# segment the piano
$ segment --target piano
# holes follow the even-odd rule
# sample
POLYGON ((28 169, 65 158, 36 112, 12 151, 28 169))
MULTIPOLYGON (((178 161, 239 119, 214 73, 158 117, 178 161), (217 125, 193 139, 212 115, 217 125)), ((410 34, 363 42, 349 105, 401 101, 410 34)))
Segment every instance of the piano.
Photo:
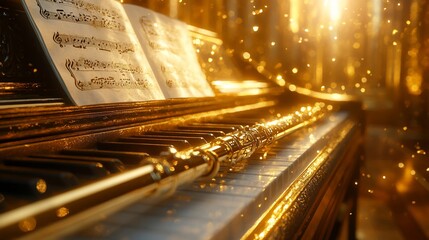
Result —
POLYGON ((238 67, 222 46, 222 41, 213 32, 191 27, 196 48, 203 67, 216 93, 216 97, 171 99, 156 101, 78 106, 71 105, 56 82, 37 45, 19 1, 0 2, 0 118, 1 124, 0 147, 0 236, 5 239, 231 239, 324 239, 344 235, 354 239, 356 217, 359 164, 362 158, 363 114, 358 101, 335 101, 315 98, 288 91, 262 75, 254 74, 254 80, 242 80, 243 72, 252 72, 248 65, 238 67), (232 75, 234 80, 217 80, 232 75), (217 61, 207 61, 209 55, 217 61))

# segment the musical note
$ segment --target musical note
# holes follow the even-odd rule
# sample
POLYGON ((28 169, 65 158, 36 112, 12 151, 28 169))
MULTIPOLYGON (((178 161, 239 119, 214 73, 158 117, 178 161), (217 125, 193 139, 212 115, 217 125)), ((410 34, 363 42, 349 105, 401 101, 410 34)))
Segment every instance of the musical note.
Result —
POLYGON ((75 79, 75 84, 78 89, 82 91, 94 90, 99 89, 149 89, 154 85, 146 78, 139 78, 132 80, 131 78, 121 77, 110 76, 104 77, 99 76, 95 76, 89 79, 89 81, 84 81, 75 79))
POLYGON ((80 9, 93 13, 97 13, 109 18, 112 18, 119 19, 123 17, 116 11, 112 9, 109 9, 103 8, 98 5, 81 0, 41 0, 43 1, 53 3, 62 4, 67 6, 67 5, 75 7, 76 9, 80 9))
POLYGON ((78 59, 66 59, 69 68, 75 71, 100 71, 109 72, 132 73, 144 73, 143 69, 139 66, 136 66, 132 64, 127 63, 111 62, 97 60, 93 60, 82 57, 78 59))
POLYGON ((129 43, 117 42, 99 39, 93 37, 77 36, 79 35, 60 34, 59 32, 55 32, 53 36, 53 40, 61 47, 66 47, 64 46, 70 45, 76 48, 80 48, 85 49, 88 47, 96 48, 100 50, 111 52, 117 51, 119 53, 135 52, 135 48, 133 44, 129 43))
POLYGON ((122 63, 114 62, 105 62, 97 60, 93 60, 82 58, 76 59, 66 59, 65 64, 66 68, 69 72, 75 81, 75 87, 82 91, 101 89, 148 89, 152 88, 154 83, 150 80, 151 78, 148 73, 143 71, 140 67, 122 63), (78 78, 79 75, 86 76, 82 79, 78 78), (81 73, 85 72, 85 74, 81 73))
POLYGON ((98 14, 78 12, 75 13, 71 11, 67 12, 63 9, 56 9, 55 11, 51 11, 44 8, 40 2, 41 1, 47 1, 56 2, 59 0, 36 0, 40 10, 40 15, 44 18, 50 20, 56 20, 77 23, 90 25, 97 28, 104 28, 119 31, 125 31, 125 26, 121 22, 117 20, 119 18, 110 16, 105 16, 98 14))

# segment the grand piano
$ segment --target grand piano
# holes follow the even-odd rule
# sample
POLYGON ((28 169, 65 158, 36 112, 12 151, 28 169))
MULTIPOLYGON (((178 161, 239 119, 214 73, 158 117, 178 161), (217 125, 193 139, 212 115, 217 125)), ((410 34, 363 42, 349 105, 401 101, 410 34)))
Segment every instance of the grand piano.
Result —
POLYGON ((189 26, 201 64, 215 93, 215 97, 183 98, 140 102, 73 106, 62 91, 40 51, 20 2, 7 0, 0 3, 0 127, 0 235, 4 239, 20 238, 25 239, 220 239, 263 239, 328 238, 340 236, 355 237, 357 181, 362 156, 363 116, 359 101, 336 101, 306 96, 278 85, 269 76, 256 71, 252 65, 236 62, 223 46, 222 40, 213 32, 189 26))

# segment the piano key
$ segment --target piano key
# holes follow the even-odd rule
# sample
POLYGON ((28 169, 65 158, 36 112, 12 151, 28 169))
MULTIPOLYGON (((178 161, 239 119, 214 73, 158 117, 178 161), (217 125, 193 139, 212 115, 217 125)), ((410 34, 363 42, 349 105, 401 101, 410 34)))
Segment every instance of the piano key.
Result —
POLYGON ((226 222, 232 222, 231 231, 234 231, 234 227, 240 228, 241 221, 244 215, 242 208, 254 200, 249 197, 211 194, 179 190, 173 197, 160 202, 155 205, 147 205, 144 203, 137 203, 132 205, 123 212, 119 213, 107 218, 106 222, 114 226, 122 226, 109 237, 128 236, 128 231, 134 230, 136 235, 145 236, 146 232, 153 233, 164 232, 168 239, 175 236, 187 236, 186 239, 206 239, 210 236, 214 236, 220 229, 221 223, 226 222), (188 204, 192 201, 192 207, 188 204))
POLYGON ((223 183, 208 182, 206 183, 202 182, 204 183, 194 183, 189 186, 184 187, 183 190, 188 191, 192 191, 212 193, 220 193, 228 195, 234 195, 254 198, 261 190, 261 188, 253 186, 231 185, 223 183))
POLYGON ((195 239, 203 237, 215 231, 211 222, 201 221, 200 219, 196 219, 183 217, 184 218, 177 217, 173 218, 153 216, 150 218, 140 218, 131 224, 121 226, 120 230, 112 234, 111 239, 127 239, 129 236, 132 239, 152 239, 152 237, 161 237, 161 239, 195 239), (134 236, 130 236, 130 234, 134 234, 134 236))
POLYGON ((276 176, 289 166, 278 166, 268 165, 254 164, 252 165, 247 165, 243 167, 237 166, 227 166, 221 167, 219 171, 222 172, 232 173, 233 172, 238 172, 248 174, 260 175, 267 176, 276 176))
POLYGON ((71 173, 66 171, 62 171, 42 169, 28 168, 24 167, 20 167, 0 166, 0 174, 4 173, 7 174, 12 174, 37 177, 44 179, 49 185, 51 190, 52 188, 57 189, 66 189, 79 184, 79 180, 75 175, 71 173))
POLYGON ((5 159, 1 161, 8 166, 16 166, 43 169, 59 170, 72 172, 74 174, 80 177, 88 179, 93 179, 103 177, 108 175, 109 173, 103 166, 101 163, 95 162, 72 161, 70 160, 44 159, 37 159, 25 157, 17 158, 5 159))
POLYGON ((183 130, 193 130, 216 131, 220 131, 226 133, 230 133, 232 132, 244 128, 240 125, 232 125, 214 124, 195 124, 191 125, 179 126, 176 128, 183 130))
MULTIPOLYGON (((126 209, 123 213, 135 214, 139 214, 160 216, 163 215, 171 217, 177 216, 203 219, 218 220, 218 221, 223 220, 228 216, 227 212, 232 212, 237 211, 238 204, 248 203, 248 198, 241 196, 238 197, 226 195, 221 198, 214 196, 211 198, 207 198, 205 193, 184 191, 185 190, 179 190, 175 195, 170 198, 160 201, 155 204, 147 201, 142 201, 126 209), (188 204, 191 201, 196 202, 191 209, 186 209, 188 204), (200 213, 206 210, 208 214, 201 215, 200 213)), ((121 222, 114 218, 116 220, 110 220, 121 222)))
POLYGON ((177 152, 177 148, 176 150, 173 145, 165 144, 159 144, 141 143, 119 142, 102 142, 97 145, 98 149, 105 150, 116 151, 137 152, 141 152, 146 153, 152 155, 169 155, 177 152))
POLYGON ((215 130, 199 129, 175 129, 173 130, 168 130, 168 132, 188 133, 202 133, 211 134, 215 137, 221 137, 226 135, 225 132, 219 130, 215 130))
POLYGON ((105 168, 111 173, 124 172, 125 168, 124 164, 119 160, 114 158, 96 157, 71 156, 55 154, 42 154, 38 155, 34 155, 30 156, 31 158, 44 159, 49 159, 70 160, 84 161, 93 162, 97 162, 103 164, 104 168, 105 168))
POLYGON ((0 191, 5 193, 9 193, 22 195, 29 196, 33 197, 42 195, 47 192, 48 186, 45 180, 40 178, 28 176, 23 176, 11 174, 0 173, 0 191))
POLYGON ((208 188, 206 192, 183 189, 178 191, 172 199, 168 199, 148 208, 149 207, 139 204, 135 204, 128 208, 124 211, 106 219, 106 221, 115 225, 121 225, 118 231, 111 236, 127 235, 128 229, 140 229, 140 232, 143 236, 147 229, 153 232, 164 231, 168 232, 172 236, 178 233, 185 234, 191 239, 195 238, 202 239, 210 238, 229 239, 235 239, 242 234, 242 229, 248 228, 254 219, 261 214, 262 209, 266 207, 263 203, 269 201, 268 197, 265 193, 260 194, 263 188, 258 187, 226 186, 230 191, 222 191, 217 194, 212 190, 220 188, 208 188), (228 228, 223 228, 223 223, 228 223, 228 228), (252 209, 255 201, 257 202, 256 209, 252 209), (177 226, 171 227, 172 223, 177 226), (181 197, 183 201, 178 201, 181 197), (199 211, 194 211, 194 209, 199 209, 199 211))
POLYGON ((259 117, 259 119, 257 118, 220 118, 222 119, 218 119, 215 121, 208 121, 208 123, 216 123, 229 124, 248 125, 250 126, 255 124, 263 122, 259 117))
POLYGON ((128 137, 126 138, 121 138, 117 141, 124 142, 143 143, 163 144, 173 145, 176 149, 179 151, 193 147, 192 146, 187 140, 183 139, 170 139, 166 138, 160 139, 151 138, 137 137, 128 137))
POLYGON ((68 237, 64 239, 71 240, 81 240, 100 239, 113 240, 120 239, 139 240, 143 239, 158 240, 179 240, 188 239, 187 235, 177 233, 173 235, 171 233, 163 231, 154 231, 149 229, 135 228, 108 223, 103 223, 98 225, 89 231, 83 232, 76 236, 68 237))
POLYGON ((193 132, 185 131, 151 131, 153 132, 148 132, 143 134, 142 136, 151 135, 173 136, 192 137, 200 137, 204 138, 207 142, 213 141, 216 137, 216 136, 210 133, 204 133, 192 131, 193 132))
POLYGON ((217 122, 200 122, 196 123, 191 123, 185 126, 194 126, 199 127, 197 126, 210 127, 224 127, 229 128, 232 130, 240 130, 244 129, 245 124, 233 124, 217 122))
POLYGON ((0 194, 0 211, 4 209, 6 207, 5 204, 6 206, 5 202, 5 198, 3 194, 1 192, 0 194))
POLYGON ((193 147, 196 147, 207 143, 208 141, 205 140, 204 137, 194 136, 186 136, 172 135, 166 136, 168 135, 160 135, 145 133, 144 135, 140 135, 132 136, 133 138, 137 138, 156 139, 165 139, 167 136, 169 140, 170 139, 185 140, 189 142, 193 147))
POLYGON ((144 164, 147 157, 149 157, 149 154, 145 153, 129 152, 122 151, 124 152, 113 151, 94 149, 66 149, 68 150, 64 150, 60 153, 68 155, 84 156, 99 157, 103 157, 114 158, 118 159, 127 165, 135 165, 144 164))

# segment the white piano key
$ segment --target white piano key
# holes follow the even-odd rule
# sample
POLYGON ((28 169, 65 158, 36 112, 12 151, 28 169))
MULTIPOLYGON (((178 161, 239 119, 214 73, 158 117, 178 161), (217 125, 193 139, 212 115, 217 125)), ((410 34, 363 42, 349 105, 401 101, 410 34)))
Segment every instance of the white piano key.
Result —
MULTIPOLYGON (((126 230, 133 229, 140 229, 142 236, 145 236, 147 231, 159 232, 163 232, 163 235, 186 235, 187 239, 202 238, 215 235, 222 230, 225 222, 235 222, 239 225, 244 222, 240 220, 241 216, 246 215, 241 211, 244 207, 249 205, 253 201, 253 197, 232 196, 195 192, 179 191, 176 195, 153 206, 149 209, 143 204, 134 204, 125 211, 108 218, 105 222, 116 225, 125 226, 126 230)), ((113 233, 113 236, 127 235, 127 232, 123 232, 122 226, 119 232, 113 233)), ((234 233, 229 232, 224 234, 228 235, 234 233)))
POLYGON ((219 176, 210 181, 219 184, 224 184, 238 186, 252 186, 260 188, 266 188, 275 178, 275 176, 258 175, 257 177, 253 176, 249 176, 248 174, 238 173, 228 173, 223 175, 225 176, 223 178, 221 174, 219 176))

